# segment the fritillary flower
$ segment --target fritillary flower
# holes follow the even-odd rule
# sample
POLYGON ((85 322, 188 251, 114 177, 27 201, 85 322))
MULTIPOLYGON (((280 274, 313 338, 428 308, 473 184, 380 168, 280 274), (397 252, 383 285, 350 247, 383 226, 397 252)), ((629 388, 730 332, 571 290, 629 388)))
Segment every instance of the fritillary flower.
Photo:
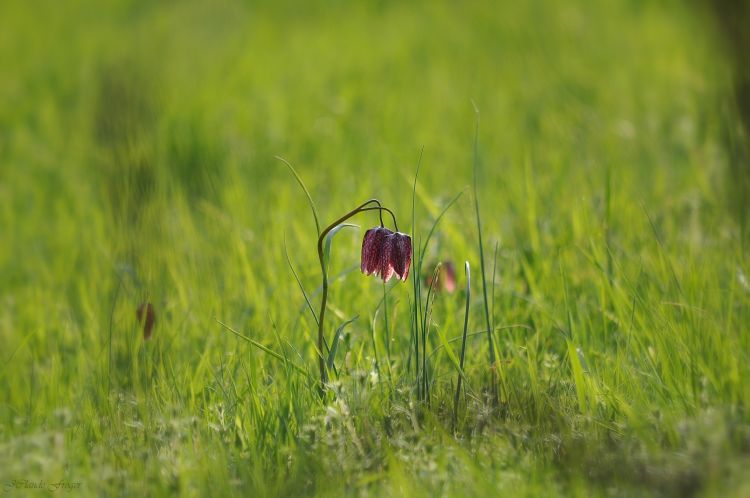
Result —
POLYGON ((383 227, 376 227, 367 231, 363 239, 361 258, 361 271, 367 275, 375 274, 386 282, 390 280, 394 274, 402 281, 407 280, 412 257, 412 246, 410 236, 399 232, 395 232, 383 227))

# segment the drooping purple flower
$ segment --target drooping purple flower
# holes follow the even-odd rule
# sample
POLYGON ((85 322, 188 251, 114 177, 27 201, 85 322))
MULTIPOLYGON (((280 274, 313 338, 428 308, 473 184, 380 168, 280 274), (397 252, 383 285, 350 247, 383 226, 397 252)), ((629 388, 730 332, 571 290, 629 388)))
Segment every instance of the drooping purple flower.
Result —
POLYGON ((363 241, 361 260, 361 271, 367 275, 375 274, 387 282, 394 274, 403 281, 407 280, 412 256, 411 236, 399 232, 395 233, 383 227, 377 227, 366 231, 363 241))
POLYGON ((363 239, 361 258, 361 271, 368 276, 379 271, 382 266, 382 261, 385 256, 385 241, 386 237, 394 233, 383 227, 377 227, 367 230, 363 239))
POLYGON ((407 279, 410 267, 412 256, 412 248, 411 239, 409 235, 397 232, 390 236, 388 242, 390 242, 389 249, 389 271, 392 270, 402 282, 407 279))

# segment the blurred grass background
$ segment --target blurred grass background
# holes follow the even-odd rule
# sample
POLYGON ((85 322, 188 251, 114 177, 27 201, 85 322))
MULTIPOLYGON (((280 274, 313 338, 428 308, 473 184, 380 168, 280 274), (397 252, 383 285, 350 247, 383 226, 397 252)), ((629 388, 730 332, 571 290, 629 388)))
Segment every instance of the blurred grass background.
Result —
MULTIPOLYGON (((0 7, 0 346, 0 477, 4 486, 18 479, 82 481, 84 495, 345 495, 455 495, 509 492, 533 495, 702 495, 747 493, 750 484, 740 471, 748 462, 748 334, 747 149, 735 92, 739 61, 723 40, 721 19, 704 3, 626 1, 557 3, 542 0, 513 5, 479 2, 240 3, 222 2, 3 2, 0 7), (508 386, 499 408, 490 408, 480 394, 486 354, 478 340, 470 344, 467 375, 476 382, 465 401, 458 439, 445 422, 456 374, 444 356, 434 356, 435 397, 429 409, 414 403, 409 386, 409 285, 394 286, 389 294, 394 381, 375 368, 370 334, 383 355, 382 286, 355 273, 339 278, 332 290, 335 322, 361 314, 344 342, 340 398, 323 407, 306 381, 222 330, 214 316, 305 365, 314 366, 314 329, 284 255, 284 244, 309 293, 319 284, 314 231, 305 198, 276 154, 295 164, 327 223, 366 198, 377 197, 396 211, 401 230, 410 229, 411 183, 421 148, 425 147, 418 189, 418 230, 426 231, 442 205, 471 182, 474 101, 480 111, 481 201, 487 255, 497 254, 493 322, 507 328, 497 336, 508 386), (153 302, 158 317, 153 340, 144 344, 134 312, 143 301, 153 302)), ((469 190, 442 221, 430 256, 480 266, 469 190)), ((450 338, 461 334, 463 298, 445 294, 436 300, 435 327, 450 338)), ((345 231, 335 239, 333 275, 358 264, 359 236, 345 231)), ((481 330, 481 303, 472 302, 472 330, 481 330)))

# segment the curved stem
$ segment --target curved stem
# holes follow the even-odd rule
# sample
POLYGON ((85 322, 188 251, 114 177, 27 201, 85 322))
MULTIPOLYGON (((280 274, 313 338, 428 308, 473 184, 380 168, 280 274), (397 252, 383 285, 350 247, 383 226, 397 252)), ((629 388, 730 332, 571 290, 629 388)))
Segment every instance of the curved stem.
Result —
POLYGON ((390 209, 383 207, 379 200, 375 199, 371 199, 344 215, 328 226, 320 233, 317 244, 317 250, 323 278, 322 287, 321 307, 318 316, 318 339, 317 343, 319 356, 319 365, 321 384, 321 390, 323 390, 327 379, 327 374, 323 350, 324 332, 324 320, 327 301, 328 287, 329 285, 327 271, 323 255, 323 243, 327 234, 337 226, 352 217, 361 212, 377 210, 380 215, 381 227, 383 225, 382 218, 382 211, 388 212, 393 219, 394 226, 398 232, 398 229, 394 213, 390 209), (376 203, 377 207, 369 206, 376 203))
POLYGON ((389 209, 381 206, 377 206, 379 207, 369 207, 363 208, 362 207, 361 212, 368 211, 377 210, 380 212, 381 218, 381 227, 383 226, 382 219, 382 211, 384 211, 388 212, 391 216, 394 223, 394 227, 397 233, 398 231, 398 225, 397 225, 394 213, 389 209))
MULTIPOLYGON (((396 220, 395 215, 391 210, 382 206, 381 202, 377 199, 373 198, 360 205, 357 209, 362 208, 362 211, 375 210, 379 210, 379 219, 382 228, 384 225, 382 211, 388 212, 391 216, 394 226, 395 230, 398 231, 398 225, 396 220), (377 205, 377 207, 364 207, 373 203, 377 205)), ((339 223, 334 223, 333 226, 334 227, 339 223)))
MULTIPOLYGON (((372 199, 366 203, 373 203, 377 204, 378 208, 381 208, 382 208, 382 205, 379 200, 375 199, 372 199)), ((384 227, 384 225, 382 213, 382 209, 380 209, 378 212, 381 227, 384 227)), ((395 216, 394 218, 394 225, 395 223, 395 216)))

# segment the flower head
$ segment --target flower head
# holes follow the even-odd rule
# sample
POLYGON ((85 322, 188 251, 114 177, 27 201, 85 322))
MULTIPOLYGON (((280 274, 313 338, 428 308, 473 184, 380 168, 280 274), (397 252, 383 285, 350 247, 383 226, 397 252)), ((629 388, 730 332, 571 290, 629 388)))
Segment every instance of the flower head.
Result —
POLYGON ((412 253, 411 239, 409 235, 392 231, 383 227, 376 227, 367 231, 363 239, 361 261, 361 271, 367 275, 375 274, 387 282, 394 274, 403 281, 407 279, 411 263, 412 253))

